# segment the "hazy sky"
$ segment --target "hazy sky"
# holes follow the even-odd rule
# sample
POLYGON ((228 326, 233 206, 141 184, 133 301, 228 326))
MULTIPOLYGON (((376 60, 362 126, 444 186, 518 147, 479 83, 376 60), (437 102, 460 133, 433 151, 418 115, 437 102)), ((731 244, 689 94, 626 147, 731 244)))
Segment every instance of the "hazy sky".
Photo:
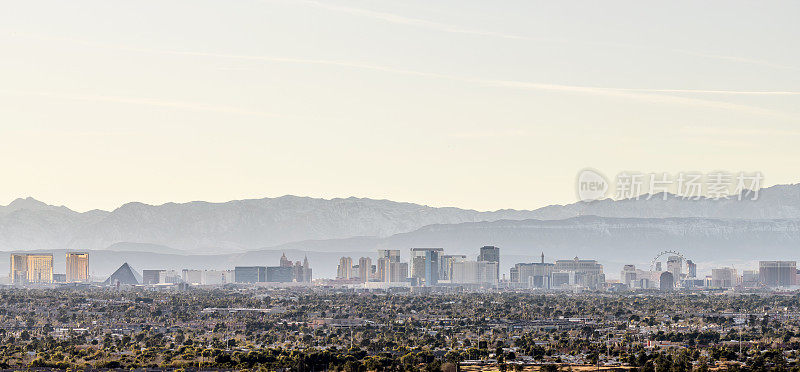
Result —
POLYGON ((293 194, 320 197, 358 196, 480 209, 527 208, 575 201, 574 181, 578 170, 589 166, 611 175, 623 170, 662 172, 729 170, 763 172, 766 184, 800 183, 800 24, 800 2, 670 1, 656 6, 654 2, 422 1, 377 0, 363 1, 243 0, 211 1, 19 1, 3 1, 0 27, 0 205, 26 195, 79 210, 112 209, 125 202, 214 201, 293 194))

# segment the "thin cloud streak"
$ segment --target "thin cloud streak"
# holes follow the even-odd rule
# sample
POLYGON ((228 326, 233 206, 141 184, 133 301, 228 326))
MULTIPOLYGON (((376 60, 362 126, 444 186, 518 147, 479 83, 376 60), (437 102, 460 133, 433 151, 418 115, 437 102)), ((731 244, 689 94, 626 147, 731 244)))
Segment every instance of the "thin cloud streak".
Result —
POLYGON ((692 134, 701 134, 718 136, 722 135, 751 137, 755 135, 766 136, 800 136, 800 130, 775 129, 750 127, 744 128, 729 128, 717 126, 685 126, 680 129, 681 133, 692 134))
POLYGON ((757 65, 779 69, 796 70, 794 71, 800 70, 798 67, 774 63, 769 61, 740 57, 706 53, 681 49, 668 49, 672 52, 708 58, 724 60, 748 64, 757 65))
POLYGON ((391 13, 381 12, 359 8, 328 4, 322 2, 311 0, 293 0, 323 9, 356 15, 396 24, 407 25, 435 30, 443 32, 502 38, 507 39, 524 40, 548 42, 565 42, 566 40, 551 38, 537 38, 520 35, 498 32, 482 30, 473 30, 438 22, 408 17, 391 13))
MULTIPOLYGON (((712 100, 676 96, 668 93, 685 94, 757 95, 800 95, 798 91, 741 91, 719 90, 667 89, 597 87, 529 82, 523 81, 475 78, 405 69, 356 61, 300 58, 201 52, 167 50, 110 45, 82 40, 58 38, 43 38, 50 40, 67 41, 91 47, 149 54, 229 59, 281 63, 290 63, 319 65, 368 70, 428 78, 455 81, 485 86, 528 90, 549 91, 622 98, 643 102, 663 104, 675 104, 726 110, 734 110, 751 114, 797 119, 797 115, 752 106, 712 100)), ((229 107, 218 107, 217 111, 231 113, 248 111, 229 107)), ((181 102, 163 102, 164 105, 182 106, 181 102)), ((159 101, 146 101, 139 99, 140 104, 148 103, 155 104, 159 101)), ((210 106, 198 106, 197 109, 211 110, 210 106)), ((274 114, 264 113, 260 116, 278 116, 274 114)), ((188 109, 192 105, 184 105, 188 109)))
POLYGON ((617 88, 618 90, 625 91, 647 92, 658 93, 679 93, 702 94, 740 95, 768 95, 789 96, 800 95, 800 92, 796 91, 741 91, 719 90, 689 89, 658 89, 636 88, 617 88))
MULTIPOLYGON (((313 0, 291 0, 297 2, 302 3, 320 8, 374 19, 396 24, 406 25, 430 29, 448 33, 452 33, 501 38, 506 39, 561 43, 572 43, 572 41, 561 38, 539 38, 522 35, 483 30, 473 30, 438 22, 409 17, 391 13, 381 12, 360 8, 329 4, 313 0)), ((798 70, 798 67, 784 65, 762 60, 740 57, 714 54, 681 49, 667 48, 648 46, 642 46, 620 43, 596 42, 577 42, 581 44, 611 47, 647 50, 660 50, 675 53, 748 64, 780 69, 798 70)))
POLYGON ((795 116, 780 112, 751 106, 711 100, 673 96, 663 93, 686 93, 756 95, 800 95, 800 92, 783 91, 777 92, 759 91, 755 92, 747 91, 656 89, 622 88, 610 88, 554 84, 474 78, 404 69, 358 62, 335 60, 293 58, 224 54, 196 52, 161 51, 142 49, 134 49, 143 52, 155 52, 175 55, 198 56, 274 62, 297 63, 334 66, 370 70, 430 78, 450 80, 487 86, 546 91, 554 91, 626 98, 649 103, 668 103, 727 110, 735 110, 752 114, 783 117, 795 119, 795 116))
MULTIPOLYGON (((750 114, 772 116, 790 119, 797 119, 797 115, 746 105, 736 104, 728 102, 693 98, 675 96, 666 94, 658 93, 648 89, 628 89, 562 85, 499 80, 481 81, 487 85, 512 88, 544 90, 577 93, 624 98, 650 103, 665 104, 674 104, 725 110, 734 110, 750 114)), ((689 90, 684 90, 683 93, 696 92, 689 90)))
MULTIPOLYGON (((181 56, 190 56, 220 58, 250 61, 256 61, 326 65, 373 70, 426 77, 476 82, 483 81, 495 86, 498 80, 469 78, 443 74, 404 69, 355 61, 270 56, 184 51, 132 47, 126 46, 120 46, 69 38, 45 37, 33 35, 24 35, 28 37, 43 40, 69 42, 97 48, 109 49, 140 53, 181 56)), ((595 90, 610 90, 622 92, 657 93, 717 94, 724 95, 778 95, 791 96, 800 95, 800 91, 762 91, 740 90, 690 89, 627 88, 612 88, 550 84, 544 84, 509 81, 506 83, 519 83, 544 89, 551 90, 555 87, 568 87, 585 92, 590 89, 595 90)))

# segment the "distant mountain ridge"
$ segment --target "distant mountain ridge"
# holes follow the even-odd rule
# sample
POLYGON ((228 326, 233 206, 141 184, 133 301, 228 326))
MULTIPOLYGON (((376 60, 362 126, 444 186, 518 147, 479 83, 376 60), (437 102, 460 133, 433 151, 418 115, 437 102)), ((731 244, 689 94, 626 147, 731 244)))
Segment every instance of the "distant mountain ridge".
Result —
POLYGON ((123 244, 126 250, 137 249, 166 253, 204 254, 245 251, 301 242, 362 237, 384 238, 425 228, 441 228, 446 225, 507 220, 558 220, 588 215, 622 218, 690 218, 755 220, 774 219, 800 219, 800 185, 780 185, 760 190, 759 200, 685 200, 669 194, 664 201, 659 194, 648 200, 644 197, 639 200, 606 200, 549 206, 533 210, 502 210, 487 212, 448 207, 438 208, 418 204, 361 198, 320 199, 292 196, 211 203, 206 202, 170 203, 155 206, 136 202, 126 204, 110 212, 96 210, 80 213, 63 206, 51 206, 31 198, 18 199, 6 206, 0 206, 0 251, 48 249, 99 250, 123 244))
POLYGON ((170 203, 154 206, 136 202, 126 204, 111 212, 97 211, 78 213, 63 207, 52 207, 32 199, 23 199, 30 209, 24 208, 17 200, 7 207, 0 207, 5 213, 0 216, 0 250, 72 249, 87 250, 99 250, 120 243, 134 243, 144 247, 162 246, 191 253, 218 253, 228 251, 241 251, 312 239, 331 239, 365 236, 383 237, 402 232, 412 231, 428 224, 472 222, 490 220, 528 218, 529 211, 504 210, 492 212, 481 212, 456 208, 437 208, 415 204, 361 198, 325 199, 291 196, 242 200, 219 203, 198 202, 170 203))
POLYGON ((757 200, 751 200, 752 194, 743 196, 740 201, 737 194, 724 199, 701 198, 696 200, 683 198, 672 194, 643 195, 636 199, 615 200, 607 199, 590 202, 581 202, 564 205, 556 205, 540 208, 534 211, 537 219, 561 219, 584 215, 594 215, 604 217, 662 218, 673 217, 726 218, 745 219, 800 219, 800 183, 790 185, 776 185, 759 191, 757 200))
POLYGON ((79 214, 64 206, 52 206, 37 200, 31 197, 27 197, 25 198, 18 198, 13 201, 7 206, 0 206, 0 216, 4 216, 21 210, 36 211, 58 211, 67 214, 79 214))

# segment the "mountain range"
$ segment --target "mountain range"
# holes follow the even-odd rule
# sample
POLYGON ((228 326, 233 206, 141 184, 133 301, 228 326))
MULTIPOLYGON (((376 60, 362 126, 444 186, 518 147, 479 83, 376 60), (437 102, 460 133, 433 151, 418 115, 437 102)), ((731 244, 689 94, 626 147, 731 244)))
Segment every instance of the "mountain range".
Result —
POLYGON ((292 196, 232 201, 223 203, 194 202, 151 205, 136 202, 126 204, 112 211, 94 210, 80 213, 63 206, 52 206, 32 198, 18 199, 6 206, 0 206, 0 251, 67 250, 86 250, 103 253, 111 261, 133 255, 175 257, 176 263, 195 260, 230 264, 275 255, 267 252, 294 251, 328 260, 342 252, 373 253, 379 248, 407 249, 413 246, 441 246, 454 253, 475 254, 479 245, 496 244, 509 259, 532 260, 542 252, 555 258, 576 255, 599 258, 615 266, 630 259, 645 262, 660 250, 675 249, 701 261, 723 256, 738 260, 793 258, 800 239, 800 185, 780 185, 760 190, 758 200, 687 200, 670 194, 616 201, 611 199, 549 206, 534 210, 502 210, 487 212, 455 208, 437 208, 418 204, 360 198, 320 199, 292 196))
POLYGON ((177 204, 171 203, 156 206, 139 203, 128 203, 110 212, 95 210, 80 214, 65 207, 51 206, 31 198, 18 199, 0 209, 0 251, 50 249, 99 250, 121 243, 134 243, 147 245, 151 248, 161 246, 189 253, 206 253, 243 251, 310 239, 331 239, 365 236, 385 237, 398 233, 412 231, 425 225, 531 218, 531 211, 502 210, 491 212, 481 212, 456 208, 437 208, 409 203, 401 203, 384 200, 353 198, 327 200, 292 196, 233 201, 222 203, 194 202, 177 204))

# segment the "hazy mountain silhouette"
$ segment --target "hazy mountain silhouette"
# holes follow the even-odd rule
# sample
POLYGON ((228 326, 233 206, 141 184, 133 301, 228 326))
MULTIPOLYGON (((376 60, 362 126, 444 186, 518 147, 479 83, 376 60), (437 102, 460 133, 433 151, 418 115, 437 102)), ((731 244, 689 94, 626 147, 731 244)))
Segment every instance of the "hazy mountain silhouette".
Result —
POLYGON ((593 215, 605 217, 626 217, 649 218, 684 217, 755 219, 789 219, 800 218, 800 183, 791 185, 776 185, 759 191, 757 200, 750 200, 754 194, 743 194, 741 200, 737 194, 724 199, 701 198, 696 200, 683 198, 672 194, 643 195, 637 199, 616 200, 608 199, 564 205, 553 205, 534 210, 535 218, 542 219, 561 219, 584 215, 593 215))
MULTIPOLYGON (((291 196, 212 203, 205 202, 171 203, 156 206, 139 203, 128 203, 111 212, 97 210, 79 213, 62 206, 51 206, 31 198, 18 199, 7 206, 0 206, 0 251, 48 249, 99 250, 121 243, 128 244, 118 249, 168 253, 194 253, 209 254, 252 250, 292 243, 361 237, 383 238, 414 231, 425 227, 442 229, 444 225, 505 220, 557 220, 589 215, 624 218, 662 218, 677 217, 723 219, 800 219, 800 185, 780 185, 761 190, 759 200, 686 200, 670 195, 663 201, 660 194, 650 199, 613 201, 605 200, 550 206, 534 210, 502 210, 487 212, 455 208, 437 208, 417 204, 360 198, 324 199, 291 196)), ((577 235, 569 238, 576 240, 584 239, 577 235)), ((575 224, 589 223, 579 219, 575 224)))
POLYGON ((355 236, 369 236, 384 237, 397 233, 411 231, 428 224, 469 222, 527 218, 530 212, 509 210, 485 212, 455 208, 437 208, 409 203, 401 203, 385 200, 353 198, 327 200, 292 196, 233 201, 222 203, 194 202, 178 204, 171 203, 155 206, 139 203, 128 203, 111 212, 96 211, 78 213, 63 207, 51 207, 32 199, 25 199, 29 209, 16 203, 2 209, 10 211, 0 217, 0 250, 68 249, 91 250, 102 249, 118 243, 140 243, 139 249, 162 251, 164 247, 195 253, 218 253, 222 251, 241 251, 303 240, 345 238, 355 236))
POLYGON ((67 214, 73 215, 77 213, 64 206, 53 206, 37 200, 31 197, 21 198, 16 199, 6 206, 0 206, 0 216, 4 216, 20 210, 37 211, 55 211, 67 214))

